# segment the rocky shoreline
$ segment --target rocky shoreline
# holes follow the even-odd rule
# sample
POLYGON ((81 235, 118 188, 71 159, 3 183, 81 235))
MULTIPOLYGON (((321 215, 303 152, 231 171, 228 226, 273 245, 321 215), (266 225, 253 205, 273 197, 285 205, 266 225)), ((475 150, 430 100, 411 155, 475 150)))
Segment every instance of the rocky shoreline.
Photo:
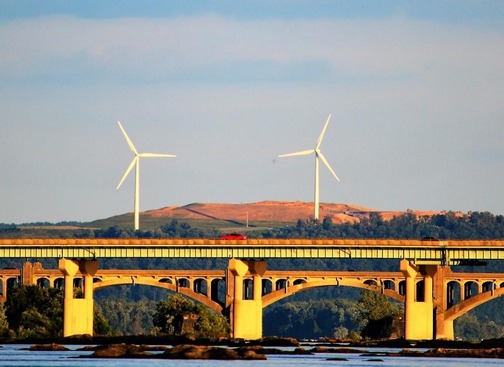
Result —
MULTIPOLYGON (((253 342, 226 342, 221 345, 201 343, 158 343, 137 344, 133 343, 116 343, 94 344, 79 350, 94 352, 90 355, 81 356, 85 358, 125 358, 148 359, 203 359, 226 360, 267 360, 267 355, 282 354, 298 355, 329 354, 347 354, 351 353, 372 358, 369 360, 378 361, 383 357, 436 357, 459 358, 504 358, 504 348, 501 340, 497 340, 474 344, 450 342, 451 346, 436 346, 423 351, 415 350, 410 348, 426 348, 421 342, 414 345, 406 341, 399 341, 392 347, 388 341, 387 346, 379 342, 372 344, 366 343, 370 349, 363 350, 364 345, 341 346, 334 343, 328 343, 321 345, 302 345, 294 339, 271 338, 253 342), (373 347, 391 347, 398 348, 401 343, 402 350, 398 352, 372 352, 373 347), (271 347, 276 346, 293 346, 294 350, 284 350, 271 347), (500 346, 489 346, 484 344, 500 344, 500 346), (403 345, 407 343, 407 348, 403 345)), ((58 343, 38 344, 33 345, 28 349, 38 351, 56 351, 69 350, 64 346, 58 343)), ((345 357, 332 357, 327 360, 345 360, 345 357)))
POLYGON ((504 348, 504 338, 496 339, 484 340, 480 342, 437 340, 427 341, 410 341, 403 339, 379 340, 356 342, 345 340, 311 341, 301 341, 294 338, 270 337, 265 337, 258 340, 208 339, 198 339, 181 337, 159 336, 128 336, 106 337, 93 337, 85 335, 62 338, 52 338, 0 339, 0 344, 11 344, 46 345, 52 344, 71 345, 97 345, 120 344, 145 345, 163 345, 172 346, 184 344, 189 344, 203 346, 222 346, 231 347, 252 346, 275 347, 308 347, 315 346, 331 348, 336 347, 363 348, 400 348, 405 349, 412 348, 433 349, 437 348, 454 349, 481 349, 504 348))

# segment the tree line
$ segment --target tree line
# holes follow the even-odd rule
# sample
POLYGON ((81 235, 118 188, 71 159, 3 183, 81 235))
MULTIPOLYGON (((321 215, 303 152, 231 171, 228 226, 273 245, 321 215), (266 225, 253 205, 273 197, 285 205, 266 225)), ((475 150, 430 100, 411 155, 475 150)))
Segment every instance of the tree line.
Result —
MULTIPOLYGON (((296 224, 274 229, 254 231, 252 227, 247 229, 247 234, 252 238, 384 238, 419 239, 423 238, 446 239, 504 239, 504 216, 485 212, 470 212, 466 214, 458 212, 449 211, 441 214, 418 216, 411 212, 396 216, 389 220, 385 220, 379 212, 369 214, 352 223, 335 224, 329 215, 322 220, 298 220, 296 224)), ((195 229, 188 223, 174 219, 154 230, 136 230, 121 228, 116 225, 108 228, 90 229, 76 229, 67 231, 51 232, 51 235, 78 238, 218 238, 222 232, 215 228, 203 229, 195 229)), ((20 225, 0 223, 0 236, 5 237, 14 237, 19 235, 20 225)), ((61 222, 56 225, 72 223, 78 225, 74 222, 61 222)), ((48 226, 52 223, 41 223, 48 226)))

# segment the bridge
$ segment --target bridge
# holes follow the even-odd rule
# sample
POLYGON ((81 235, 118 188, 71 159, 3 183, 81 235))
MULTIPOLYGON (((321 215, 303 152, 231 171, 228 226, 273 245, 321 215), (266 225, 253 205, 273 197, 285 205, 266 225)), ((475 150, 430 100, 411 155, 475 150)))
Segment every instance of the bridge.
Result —
POLYGON ((414 259, 425 262, 441 262, 448 265, 455 265, 466 260, 504 260, 504 240, 452 240, 448 241, 424 240, 353 239, 259 239, 237 240, 203 239, 0 239, 0 257, 7 258, 143 258, 161 257, 170 258, 251 258, 256 259, 279 258, 325 258, 368 259, 414 259))
POLYGON ((451 241, 344 239, 291 239, 287 240, 269 239, 229 240, 204 239, 0 239, 0 256, 7 258, 39 259, 44 258, 59 258, 59 269, 43 269, 39 263, 26 262, 22 272, 11 269, 0 270, 3 294, 7 295, 7 286, 10 280, 21 277, 23 283, 65 287, 64 312, 64 336, 93 333, 93 290, 120 284, 142 284, 161 287, 187 295, 215 310, 229 316, 232 328, 232 336, 236 338, 255 339, 262 337, 262 310, 269 305, 296 292, 323 286, 350 286, 379 291, 405 304, 405 338, 412 340, 453 339, 453 320, 471 309, 504 293, 504 274, 475 273, 452 273, 450 266, 484 260, 500 260, 504 258, 504 241, 451 241), (265 260, 273 258, 397 259, 400 263, 400 272, 284 271, 269 271, 265 260), (223 270, 98 270, 98 259, 109 257, 229 258, 228 268, 223 270), (84 298, 74 298, 73 289, 76 281, 81 281, 84 298), (219 294, 224 294, 223 299, 219 299, 219 294))

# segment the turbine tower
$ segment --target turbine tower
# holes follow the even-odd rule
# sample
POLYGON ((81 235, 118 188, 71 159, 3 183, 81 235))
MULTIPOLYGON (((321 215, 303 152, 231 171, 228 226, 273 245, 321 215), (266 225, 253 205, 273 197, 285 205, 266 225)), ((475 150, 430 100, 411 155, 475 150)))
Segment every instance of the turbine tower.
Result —
POLYGON ((314 219, 319 220, 319 158, 337 180, 340 181, 336 174, 322 153, 320 149, 321 144, 328 125, 331 118, 331 114, 329 114, 328 118, 318 139, 316 145, 314 149, 306 150, 287 154, 279 155, 279 157, 299 156, 304 155, 315 154, 315 172, 314 205, 314 219))
POLYGON ((118 185, 116 189, 119 189, 122 184, 135 165, 135 181, 134 204, 134 229, 137 230, 139 229, 139 198, 140 170, 139 166, 140 162, 140 158, 155 158, 162 157, 167 158, 172 157, 176 157, 176 155, 163 154, 153 153, 138 153, 138 152, 120 122, 118 121, 119 128, 120 128, 131 150, 134 154, 134 157, 122 178, 118 185))

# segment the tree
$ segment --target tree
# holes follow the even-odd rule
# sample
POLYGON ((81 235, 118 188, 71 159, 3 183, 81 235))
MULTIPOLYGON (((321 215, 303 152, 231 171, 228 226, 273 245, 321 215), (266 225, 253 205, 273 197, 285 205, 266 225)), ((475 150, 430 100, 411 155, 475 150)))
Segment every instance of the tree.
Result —
POLYGON ((94 313, 94 318, 93 329, 94 335, 104 336, 108 336, 113 335, 113 331, 108 321, 104 316, 100 309, 96 307, 95 306, 94 313))
POLYGON ((184 335, 196 337, 205 337, 215 339, 222 336, 228 337, 230 329, 229 324, 224 317, 208 309, 202 305, 197 305, 192 301, 179 294, 169 295, 168 300, 159 302, 156 308, 156 312, 153 318, 153 324, 163 332, 169 335, 179 336, 184 335), (186 326, 190 323, 190 327, 186 326))
MULTIPOLYGON (((153 328, 153 323, 152 321, 157 302, 144 299, 136 300, 128 300, 124 294, 115 294, 112 299, 97 300, 95 303, 95 309, 101 313, 108 324, 113 335, 146 335, 150 333, 153 328)), ((95 315, 95 328, 96 326, 96 313, 95 315)))
POLYGON ((181 335, 184 317, 184 315, 196 314, 196 307, 194 303, 188 299, 178 294, 170 295, 167 301, 162 301, 157 304, 156 311, 153 320, 153 324, 161 329, 162 332, 172 335, 181 335))
POLYGON ((321 299, 320 300, 298 301, 288 302, 273 306, 265 312, 264 319, 264 334, 286 337, 305 338, 311 338, 330 337, 343 338, 347 336, 350 330, 358 330, 358 325, 356 322, 357 311, 354 303, 347 300, 321 299))
POLYGON ((229 323, 225 317, 219 314, 204 306, 200 305, 198 308, 198 321, 196 327, 199 336, 209 338, 215 340, 221 337, 228 337, 230 332, 230 327, 229 323))
POLYGON ((487 339, 502 338, 504 334, 504 327, 495 323, 496 322, 490 320, 482 323, 474 314, 474 310, 463 315, 455 320, 454 327, 455 336, 464 340, 475 341, 479 341, 483 339, 487 339))
POLYGON ((17 334, 19 338, 38 337, 51 337, 58 336, 60 330, 56 330, 55 324, 47 315, 42 313, 34 307, 30 307, 22 312, 19 326, 17 330, 17 334))
POLYGON ((10 329, 14 330, 20 337, 55 337, 60 336, 62 331, 63 301, 63 291, 55 288, 44 289, 38 286, 20 286, 12 289, 7 299, 5 306, 5 312, 10 329))
MULTIPOLYGON (((55 288, 42 288, 38 286, 26 286, 22 285, 11 290, 5 304, 5 319, 1 318, 3 313, 0 309, 0 335, 5 334, 5 324, 2 320, 6 320, 9 328, 14 331, 19 338, 36 337, 57 337, 61 336, 63 328, 63 299, 64 295, 63 290, 55 288)), ((94 310, 94 332, 98 335, 111 335, 112 331, 111 327, 99 308, 94 310)))
POLYGON ((388 338, 396 331, 393 325, 393 320, 403 312, 400 309, 389 301, 388 297, 380 293, 367 290, 362 290, 361 295, 361 299, 357 302, 357 306, 360 312, 358 319, 363 325, 365 325, 361 332, 361 336, 373 339, 388 338))
POLYGON ((0 304, 0 336, 2 336, 2 337, 7 335, 9 331, 9 327, 6 316, 5 311, 4 305, 0 304))

